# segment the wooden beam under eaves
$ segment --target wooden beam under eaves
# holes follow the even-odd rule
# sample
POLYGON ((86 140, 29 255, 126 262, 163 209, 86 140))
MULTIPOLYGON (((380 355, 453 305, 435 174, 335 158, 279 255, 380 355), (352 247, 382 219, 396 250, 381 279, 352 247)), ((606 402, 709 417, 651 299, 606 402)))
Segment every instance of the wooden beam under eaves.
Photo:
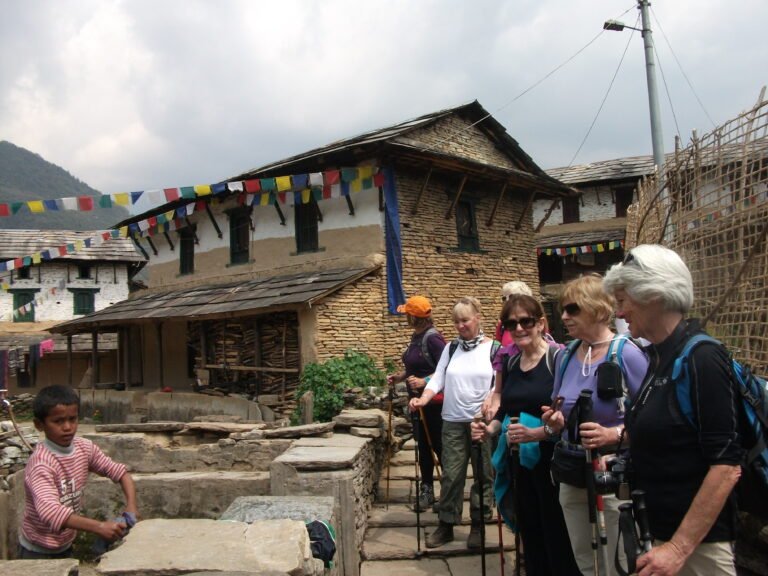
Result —
POLYGON ((505 182, 502 186, 498 196, 491 213, 486 223, 487 228, 488 227, 492 226, 495 216, 502 200, 505 192, 507 188, 507 183, 505 182))
POLYGON ((459 185, 456 195, 446 213, 445 218, 447 220, 451 218, 462 193, 468 177, 464 175, 459 185))
POLYGON ((219 239, 224 238, 220 228, 211 211, 208 202, 204 202, 206 213, 208 214, 209 218, 217 233, 219 239))
POLYGON ((536 233, 540 232, 544 225, 560 202, 560 198, 555 198, 547 210, 545 214, 541 220, 534 229, 535 234, 536 233))
POLYGON ((526 205, 520 217, 515 225, 515 230, 520 230, 522 223, 528 212, 531 208, 533 204, 534 199, 536 195, 536 191, 531 191, 526 205))
POLYGON ((146 239, 152 250, 154 255, 157 256, 158 254, 158 252, 150 236, 147 236, 146 239))
POLYGON ((164 231, 163 233, 170 247, 170 250, 174 252, 175 248, 170 236, 167 231, 164 231))
POLYGON ((428 185, 433 170, 433 166, 430 166, 416 200, 411 212, 412 215, 416 215, 423 195, 428 185))

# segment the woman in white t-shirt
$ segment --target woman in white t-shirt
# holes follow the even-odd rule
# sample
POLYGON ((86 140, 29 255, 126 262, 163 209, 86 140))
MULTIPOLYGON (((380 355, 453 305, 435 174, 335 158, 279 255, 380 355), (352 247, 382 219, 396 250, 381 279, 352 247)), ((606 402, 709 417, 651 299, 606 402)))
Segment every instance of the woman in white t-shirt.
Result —
POLYGON ((435 548, 453 540, 453 527, 461 522, 467 465, 471 459, 474 478, 470 499, 471 528, 467 544, 467 548, 480 548, 484 516, 489 515, 492 503, 492 488, 489 443, 481 443, 481 463, 477 462, 476 452, 472 450, 471 423, 475 415, 480 412, 483 403, 493 385, 494 372, 491 361, 495 350, 494 341, 484 335, 481 325, 481 307, 476 298, 464 297, 454 306, 452 315, 459 337, 444 349, 433 376, 421 396, 410 401, 411 412, 425 406, 437 393, 444 392, 442 415, 443 420, 442 441, 443 445, 442 460, 441 495, 439 507, 439 527, 425 539, 427 548, 435 548), (479 478, 481 474, 478 465, 482 465, 482 474, 485 479, 483 494, 484 510, 480 510, 479 478))

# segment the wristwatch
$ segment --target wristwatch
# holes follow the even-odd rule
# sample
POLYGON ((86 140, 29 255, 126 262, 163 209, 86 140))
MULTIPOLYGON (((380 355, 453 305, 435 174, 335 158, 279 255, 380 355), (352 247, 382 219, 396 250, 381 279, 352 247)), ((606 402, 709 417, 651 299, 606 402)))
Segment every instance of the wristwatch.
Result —
POLYGON ((559 433, 552 428, 552 427, 547 424, 544 425, 544 430, 545 434, 549 437, 552 437, 559 436, 559 433))

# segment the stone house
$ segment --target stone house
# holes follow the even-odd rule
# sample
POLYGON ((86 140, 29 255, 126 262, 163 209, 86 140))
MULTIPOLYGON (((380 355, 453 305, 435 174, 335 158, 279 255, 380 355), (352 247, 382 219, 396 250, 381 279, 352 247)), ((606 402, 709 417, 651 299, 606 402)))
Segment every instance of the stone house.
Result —
POLYGON ((622 158, 547 170, 547 174, 576 189, 580 194, 559 200, 536 199, 533 209, 540 286, 553 335, 561 342, 564 336, 556 304, 562 285, 580 275, 592 272, 602 274, 613 264, 622 261, 627 223, 627 207, 638 199, 636 188, 643 177, 653 174, 654 168, 652 155, 622 158))
POLYGON ((181 390, 206 384, 253 394, 279 395, 284 413, 293 408, 293 392, 304 364, 342 355, 348 348, 365 352, 382 364, 387 360, 397 361, 410 334, 403 317, 394 312, 407 295, 424 294, 432 298, 436 323, 449 337, 454 333, 449 314, 458 297, 474 294, 485 306, 486 328, 492 327, 500 310, 499 289, 506 280, 521 279, 538 289, 532 209, 537 198, 568 198, 574 191, 540 169, 489 113, 476 101, 353 137, 239 174, 217 184, 155 193, 157 206, 124 222, 149 257, 146 273, 147 290, 127 302, 55 327, 56 333, 120 332, 122 341, 142 344, 126 352, 129 365, 141 367, 140 379, 128 385, 161 386, 181 390))
POLYGON ((130 279, 146 262, 129 238, 112 238, 108 241, 101 240, 101 232, 34 230, 0 230, 0 259, 5 269, 0 274, 3 289, 0 293, 0 349, 10 353, 11 361, 7 385, 12 394, 21 391, 33 392, 38 388, 67 380, 80 383, 87 371, 101 379, 116 381, 117 345, 113 334, 98 334, 98 347, 94 346, 92 334, 67 337, 50 334, 48 327, 101 310, 128 298, 130 279), (49 345, 43 347, 42 357, 38 357, 40 343, 50 341, 49 345), (13 261, 12 269, 7 269, 7 261, 13 261), (102 241, 97 244, 91 241, 97 237, 102 241))

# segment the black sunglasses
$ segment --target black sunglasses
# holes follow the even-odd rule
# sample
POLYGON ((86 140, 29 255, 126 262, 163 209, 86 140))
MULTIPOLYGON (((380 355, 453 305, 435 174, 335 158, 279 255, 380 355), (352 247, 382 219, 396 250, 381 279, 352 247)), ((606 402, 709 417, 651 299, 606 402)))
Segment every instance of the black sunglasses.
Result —
POLYGON ((579 305, 575 303, 570 303, 562 306, 562 310, 570 316, 575 316, 579 314, 581 310, 579 305))
POLYGON ((631 263, 632 262, 637 262, 632 252, 630 250, 625 256, 623 260, 623 265, 627 265, 631 263))
POLYGON ((523 329, 527 330, 534 327, 538 321, 538 319, 531 317, 525 317, 518 319, 509 319, 504 321, 503 325, 505 329, 510 332, 517 330, 518 323, 523 329))

